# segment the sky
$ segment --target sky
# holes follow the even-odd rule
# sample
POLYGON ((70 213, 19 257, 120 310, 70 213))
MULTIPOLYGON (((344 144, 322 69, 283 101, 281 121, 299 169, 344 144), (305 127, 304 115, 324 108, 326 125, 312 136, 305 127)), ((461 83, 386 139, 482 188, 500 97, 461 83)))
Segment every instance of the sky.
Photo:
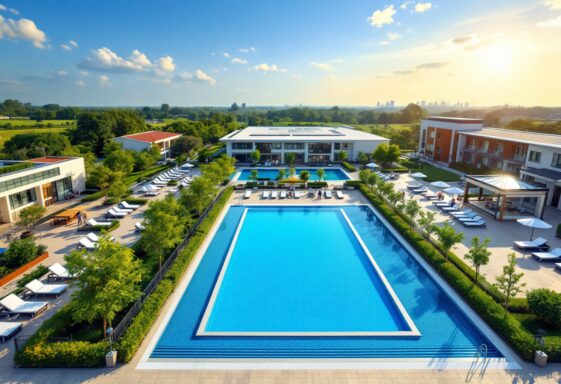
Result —
POLYGON ((64 105, 136 106, 168 104, 183 106, 223 106, 236 102, 250 105, 375 106, 377 102, 393 100, 399 105, 422 101, 468 102, 473 106, 503 105, 561 106, 561 0, 380 1, 368 0, 243 0, 170 1, 126 0, 0 0, 0 99, 14 98, 35 104, 57 103, 64 105))

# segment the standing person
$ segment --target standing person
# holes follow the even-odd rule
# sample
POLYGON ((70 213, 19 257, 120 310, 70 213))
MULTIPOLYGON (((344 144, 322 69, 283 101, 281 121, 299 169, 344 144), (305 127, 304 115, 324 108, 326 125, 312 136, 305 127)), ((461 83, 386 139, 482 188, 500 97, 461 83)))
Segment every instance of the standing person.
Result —
POLYGON ((80 226, 82 225, 82 214, 80 210, 77 214, 77 225, 80 226))

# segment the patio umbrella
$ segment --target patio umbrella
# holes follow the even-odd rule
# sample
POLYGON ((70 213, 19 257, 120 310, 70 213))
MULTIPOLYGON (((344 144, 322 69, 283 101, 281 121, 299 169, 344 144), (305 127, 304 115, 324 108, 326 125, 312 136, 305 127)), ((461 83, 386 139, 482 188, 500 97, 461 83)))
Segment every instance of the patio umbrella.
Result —
POLYGON ((379 165, 375 163, 372 162, 372 163, 367 164, 366 167, 371 168, 379 168, 379 165))
POLYGON ((450 185, 442 181, 435 181, 437 182, 432 182, 431 185, 440 189, 445 188, 449 188, 450 186, 450 185))
POLYGON ((530 241, 532 240, 534 231, 536 228, 541 229, 551 229, 552 227, 551 225, 537 218, 533 217, 532 218, 528 218, 518 219, 517 222, 523 225, 528 227, 532 227, 530 241))
POLYGON ((182 167, 191 168, 195 167, 195 166, 189 163, 186 163, 181 166, 182 167))
POLYGON ((445 188, 443 191, 448 194, 453 195, 460 195, 464 193, 464 190, 460 188, 456 187, 448 187, 450 188, 445 188))
POLYGON ((427 177, 428 176, 420 172, 417 172, 410 175, 410 176, 417 179, 422 179, 427 177))

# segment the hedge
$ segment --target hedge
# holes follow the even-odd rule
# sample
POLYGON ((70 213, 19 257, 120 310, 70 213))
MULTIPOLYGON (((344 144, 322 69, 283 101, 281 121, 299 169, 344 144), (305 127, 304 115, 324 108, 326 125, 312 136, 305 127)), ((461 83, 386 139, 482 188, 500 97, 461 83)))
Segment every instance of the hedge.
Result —
MULTIPOLYGON (((522 324, 509 312, 504 309, 494 298, 478 286, 474 285, 473 281, 467 276, 464 269, 458 267, 459 263, 455 261, 447 262, 439 250, 418 233, 376 193, 370 190, 363 184, 359 184, 359 188, 363 194, 421 256, 447 281, 482 318, 518 352, 520 356, 527 360, 531 360, 537 347, 536 343, 532 334, 523 328, 522 324)), ((549 354, 550 361, 561 361, 561 345, 550 345, 553 343, 546 343, 545 352, 549 354)), ((450 256, 458 257, 452 254, 450 256)))
POLYGON ((310 188, 323 188, 328 186, 328 183, 324 181, 311 181, 313 182, 308 182, 307 185, 310 188))
MULTIPOLYGON (((108 350, 108 343, 104 341, 95 342, 75 341, 49 342, 51 338, 65 334, 69 324, 73 324, 72 314, 69 306, 67 305, 62 308, 49 319, 45 321, 32 337, 28 340, 23 350, 16 353, 15 360, 17 365, 25 367, 41 368, 52 367, 100 367, 105 365, 105 355, 108 350)), ((192 258, 232 193, 232 187, 227 187, 219 200, 209 214, 203 221, 189 243, 175 261, 155 290, 145 302, 141 310, 123 336, 115 346, 121 361, 128 362, 133 356, 159 314, 162 307, 177 284, 192 258)))
POLYGON ((353 165, 346 161, 342 161, 341 164, 347 171, 354 172, 356 171, 356 169, 353 165))
POLYGON ((9 173, 21 170, 30 168, 34 166, 34 163, 28 162, 19 162, 21 163, 16 163, 0 167, 0 175, 9 173))

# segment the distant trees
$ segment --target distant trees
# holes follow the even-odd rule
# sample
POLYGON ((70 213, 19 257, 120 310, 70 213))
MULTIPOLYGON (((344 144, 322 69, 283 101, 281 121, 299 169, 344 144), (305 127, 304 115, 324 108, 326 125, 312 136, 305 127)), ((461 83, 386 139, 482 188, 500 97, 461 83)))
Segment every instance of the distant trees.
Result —
POLYGON ((15 135, 5 142, 2 152, 8 157, 15 160, 22 160, 36 157, 49 156, 58 156, 62 154, 71 147, 70 141, 66 135, 54 132, 48 132, 44 133, 25 133, 15 135))
POLYGON ((194 154, 194 152, 203 147, 203 142, 201 138, 196 136, 182 136, 173 142, 171 148, 172 156, 176 157, 179 155, 184 154, 190 157, 194 154))

